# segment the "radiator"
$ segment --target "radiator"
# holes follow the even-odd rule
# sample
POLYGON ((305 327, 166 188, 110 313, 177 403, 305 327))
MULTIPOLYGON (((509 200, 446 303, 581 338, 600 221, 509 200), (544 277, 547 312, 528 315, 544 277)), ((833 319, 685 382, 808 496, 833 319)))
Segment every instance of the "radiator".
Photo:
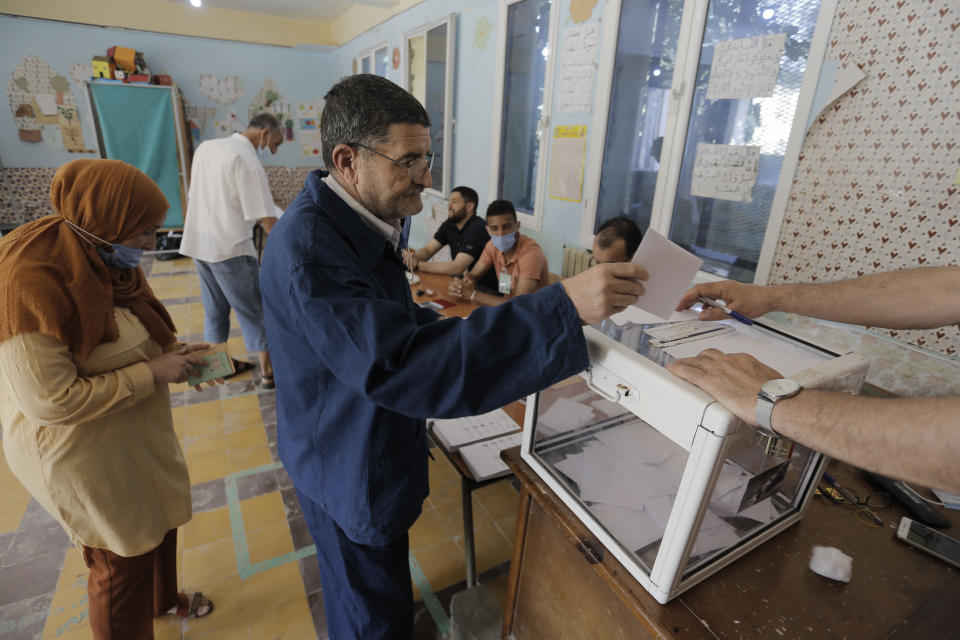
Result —
POLYGON ((562 275, 564 279, 578 274, 588 269, 591 265, 593 257, 591 252, 587 250, 563 245, 563 256, 562 275))

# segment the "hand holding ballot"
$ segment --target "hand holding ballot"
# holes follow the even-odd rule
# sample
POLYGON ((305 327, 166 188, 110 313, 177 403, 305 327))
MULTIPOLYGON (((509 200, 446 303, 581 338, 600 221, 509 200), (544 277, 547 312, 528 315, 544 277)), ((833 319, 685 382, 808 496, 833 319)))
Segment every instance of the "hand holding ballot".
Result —
POLYGON ((576 276, 561 281, 564 290, 573 303, 582 321, 588 324, 600 321, 615 313, 622 311, 645 293, 644 285, 639 282, 649 279, 648 271, 643 266, 627 263, 609 263, 598 265, 576 276))

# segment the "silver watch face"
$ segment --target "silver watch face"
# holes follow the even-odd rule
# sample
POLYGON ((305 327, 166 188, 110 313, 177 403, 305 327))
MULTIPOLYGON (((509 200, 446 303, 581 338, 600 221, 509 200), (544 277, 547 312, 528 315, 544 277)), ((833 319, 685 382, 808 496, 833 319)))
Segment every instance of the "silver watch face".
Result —
POLYGON ((780 398, 789 397, 796 394, 801 390, 801 386, 796 381, 788 379, 776 379, 765 382, 760 389, 764 394, 773 399, 780 398))

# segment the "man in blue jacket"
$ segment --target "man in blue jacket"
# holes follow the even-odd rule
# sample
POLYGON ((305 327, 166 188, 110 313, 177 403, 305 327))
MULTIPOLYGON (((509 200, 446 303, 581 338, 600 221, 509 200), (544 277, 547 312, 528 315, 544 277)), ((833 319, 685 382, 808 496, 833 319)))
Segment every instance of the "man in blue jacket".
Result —
POLYGON ((579 372, 589 364, 581 322, 595 322, 633 303, 643 291, 644 268, 628 264, 605 265, 494 309, 478 309, 467 319, 443 319, 413 303, 401 258, 401 221, 422 210, 421 191, 431 185, 429 117, 417 100, 392 82, 370 74, 344 78, 327 93, 321 128, 324 162, 331 172, 315 171, 273 231, 261 272, 265 317, 277 382, 280 457, 293 480, 317 550, 329 635, 334 639, 410 638, 413 609, 407 534, 428 494, 426 417, 456 417, 487 412, 579 372))

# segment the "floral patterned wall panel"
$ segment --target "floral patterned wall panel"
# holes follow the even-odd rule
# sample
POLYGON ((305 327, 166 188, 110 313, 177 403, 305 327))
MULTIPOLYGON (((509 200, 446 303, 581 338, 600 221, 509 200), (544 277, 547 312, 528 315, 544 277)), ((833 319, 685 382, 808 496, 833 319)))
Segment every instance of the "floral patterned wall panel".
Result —
MULTIPOLYGON (((841 65, 857 65, 867 75, 857 86, 828 107, 813 124, 804 142, 769 281, 773 283, 827 281, 904 268, 960 264, 960 188, 953 183, 960 167, 960 4, 954 0, 839 0, 825 60, 838 60, 841 65)), ((960 348, 960 325, 932 331, 877 331, 920 346, 954 356, 960 348)))

